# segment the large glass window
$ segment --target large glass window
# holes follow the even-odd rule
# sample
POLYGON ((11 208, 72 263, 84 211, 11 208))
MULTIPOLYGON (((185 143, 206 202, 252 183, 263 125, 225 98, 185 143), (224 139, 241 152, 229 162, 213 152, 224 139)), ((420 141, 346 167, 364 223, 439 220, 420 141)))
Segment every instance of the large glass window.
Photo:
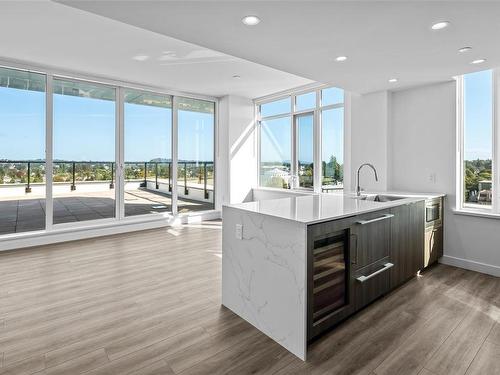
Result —
POLYGON ((178 171, 177 180, 178 208, 179 213, 208 210, 214 208, 214 156, 215 106, 213 102, 186 98, 179 98, 177 115, 178 123, 178 171))
POLYGON ((343 163, 344 141, 344 107, 326 109, 321 112, 321 117, 322 135, 321 140, 322 144, 321 148, 322 168, 322 190, 327 191, 339 189, 343 189, 343 163))
POLYGON ((296 97, 296 101, 295 110, 298 111, 306 110, 315 108, 316 106, 316 92, 310 92, 305 94, 297 95, 296 97))
POLYGON ((258 107, 260 130, 260 185, 265 187, 288 188, 306 188, 324 192, 328 192, 343 188, 344 98, 344 91, 334 87, 318 89, 291 95, 268 102, 260 103, 258 107), (293 111, 290 105, 293 101, 294 105, 293 111))
POLYGON ((282 99, 266 103, 260 106, 260 112, 262 117, 268 117, 281 115, 285 114, 290 113, 291 109, 291 98, 287 97, 282 99))
POLYGON ((0 205, 0 236, 39 230, 59 230, 63 227, 78 227, 80 223, 98 225, 100 219, 107 223, 138 215, 184 213, 215 209, 215 102, 152 92, 16 69, 0 67, 0 205))
POLYGON ((463 75, 463 117, 463 140, 462 165, 463 172, 462 191, 463 207, 492 209, 493 176, 492 164, 493 158, 493 138, 492 134, 493 128, 493 74, 490 70, 463 75))
POLYGON ((306 188, 313 188, 314 174, 314 162, 313 139, 314 130, 313 129, 313 114, 304 114, 296 117, 297 157, 297 172, 299 187, 306 188))
POLYGON ((53 214, 54 224, 110 218, 115 217, 115 191, 114 187, 115 153, 115 88, 90 83, 58 79, 54 79, 53 86, 53 214))
POLYGON ((134 90, 125 90, 124 97, 124 114, 125 194, 124 198, 125 206, 125 216, 167 212, 172 212, 172 202, 171 198, 172 186, 172 97, 134 90))
POLYGON ((290 188, 292 142, 291 121, 291 116, 284 117, 261 121, 261 128, 260 147, 261 151, 260 164, 260 180, 261 186, 281 188, 290 188))
POLYGON ((45 75, 12 69, 0 68, 0 235, 37 230, 45 229, 45 95, 46 80, 45 75))

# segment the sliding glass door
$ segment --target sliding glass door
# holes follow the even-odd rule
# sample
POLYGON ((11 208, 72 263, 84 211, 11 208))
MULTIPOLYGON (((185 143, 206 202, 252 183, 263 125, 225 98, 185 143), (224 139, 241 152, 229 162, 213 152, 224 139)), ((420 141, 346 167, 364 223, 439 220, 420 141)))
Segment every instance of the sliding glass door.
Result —
POLYGON ((178 172, 177 176, 178 212, 182 213, 187 212, 209 210, 214 208, 214 142, 215 120, 215 106, 213 102, 187 98, 179 98, 177 111, 178 129, 178 172))
POLYGON ((83 82, 58 79, 53 79, 53 88, 53 218, 54 224, 95 220, 115 217, 115 203, 114 172, 116 168, 115 157, 115 89, 107 86, 83 82))
POLYGON ((0 235, 45 229, 45 194, 46 190, 45 169, 45 101, 46 79, 45 75, 0 67, 0 235))
POLYGON ((23 70, 0 67, 0 237, 28 231, 64 229, 104 224, 150 214, 168 217, 174 214, 198 212, 215 209, 215 101, 176 96, 114 85, 23 70))
POLYGON ((125 216, 131 216, 155 213, 172 212, 172 97, 135 90, 125 90, 124 99, 124 114, 125 194, 124 198, 125 206, 125 216))

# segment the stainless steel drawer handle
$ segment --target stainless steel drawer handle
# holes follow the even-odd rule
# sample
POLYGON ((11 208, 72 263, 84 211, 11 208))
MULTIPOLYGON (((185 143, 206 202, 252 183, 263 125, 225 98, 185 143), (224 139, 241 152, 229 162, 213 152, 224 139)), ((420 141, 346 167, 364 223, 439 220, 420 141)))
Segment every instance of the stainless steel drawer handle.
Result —
POLYGON ((356 278, 356 280, 362 283, 379 274, 386 271, 394 266, 394 264, 389 262, 384 264, 383 268, 380 269, 367 276, 363 276, 365 275, 356 278))
POLYGON ((394 214, 385 214, 382 216, 374 219, 366 220, 362 220, 356 221, 357 224, 364 225, 379 221, 384 220, 391 218, 395 216, 394 214))

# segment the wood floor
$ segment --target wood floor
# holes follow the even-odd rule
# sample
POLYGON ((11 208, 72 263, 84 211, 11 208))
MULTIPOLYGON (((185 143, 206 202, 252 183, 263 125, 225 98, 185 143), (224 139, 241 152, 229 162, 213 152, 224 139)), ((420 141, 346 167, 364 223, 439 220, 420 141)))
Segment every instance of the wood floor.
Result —
POLYGON ((310 349, 308 362, 302 362, 227 309, 220 306, 221 232, 220 222, 207 222, 175 229, 161 229, 42 247, 0 254, 0 374, 162 374, 345 374, 418 374, 422 375, 451 374, 500 374, 500 279, 443 265, 435 267, 372 305, 314 343, 310 349))

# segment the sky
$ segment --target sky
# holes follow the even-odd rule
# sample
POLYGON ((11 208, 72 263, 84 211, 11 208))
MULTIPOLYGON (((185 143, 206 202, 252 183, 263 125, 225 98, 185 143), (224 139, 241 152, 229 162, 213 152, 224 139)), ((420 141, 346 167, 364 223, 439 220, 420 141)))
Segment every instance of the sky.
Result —
MULTIPOLYGON (((113 161, 115 157, 115 103, 110 101, 55 94, 54 99, 54 114, 53 145, 54 159, 82 161, 113 161)), ((45 93, 0 87, 0 159, 20 160, 45 159, 45 93)), ((147 161, 157 158, 171 159, 171 109, 158 107, 125 103, 125 161, 147 161)), ((213 114, 184 111, 179 111, 179 127, 178 132, 179 140, 178 155, 180 160, 214 161, 214 121, 213 114)))
POLYGON ((478 72, 464 75, 464 160, 488 159, 492 159, 492 70, 478 72))
MULTIPOLYGON (((114 160, 115 102, 55 94, 54 99, 54 159, 83 161, 94 160, 103 161, 114 160)), ((13 160, 44 159, 45 141, 45 93, 0 87, 0 158, 13 160)), ((125 156, 127 161, 139 161, 171 157, 171 109, 127 103, 125 109, 125 156)), ((464 79, 465 160, 490 159, 492 154, 491 138, 492 130, 492 117, 491 70, 466 75, 464 79)), ((214 147, 214 131, 213 114, 179 111, 179 159, 213 161, 214 147)), ((291 124, 290 116, 264 122, 262 138, 262 161, 291 161, 291 124)), ((343 154, 343 109, 323 111, 322 159, 326 161, 334 154, 342 164, 343 154)), ((300 142, 299 161, 312 163, 312 118, 303 117, 299 133, 300 142)), ((290 99, 286 99, 262 105, 261 111, 264 116, 290 111, 291 104, 290 99)), ((301 108, 312 107, 316 97, 306 94, 297 98, 297 106, 301 108)), ((338 89, 325 92, 323 100, 331 102, 339 101, 338 89)))

